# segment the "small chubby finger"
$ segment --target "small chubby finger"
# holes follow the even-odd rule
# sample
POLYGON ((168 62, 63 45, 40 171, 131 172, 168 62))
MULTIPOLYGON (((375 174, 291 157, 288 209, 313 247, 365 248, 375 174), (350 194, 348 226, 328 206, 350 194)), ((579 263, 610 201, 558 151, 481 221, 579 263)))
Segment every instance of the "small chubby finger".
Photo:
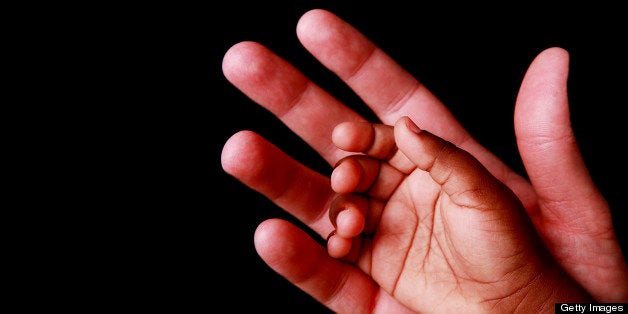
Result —
POLYGON ((330 235, 327 240, 327 249, 328 253, 331 257, 338 258, 342 258, 346 256, 351 251, 352 243, 353 242, 352 238, 348 238, 340 236, 334 231, 330 235))
POLYGON ((333 190, 337 193, 345 194, 348 193, 365 193, 374 198, 381 200, 387 200, 404 178, 404 174, 396 168, 388 163, 362 155, 352 155, 344 158, 337 164, 332 173, 331 178, 331 185, 333 190))
POLYGON ((330 257, 344 260, 351 263, 355 263, 361 255, 363 247, 365 240, 360 236, 348 238, 343 237, 339 235, 334 231, 327 237, 327 251, 330 257))
POLYGON ((341 194, 336 197, 330 206, 329 217, 332 224, 336 229, 336 234, 345 238, 349 238, 357 236, 363 232, 366 222, 366 214, 368 210, 369 203, 367 199, 359 195, 353 194, 341 194))
POLYGON ((338 124, 332 132, 332 142, 339 148, 347 152, 362 153, 373 158, 385 161, 402 172, 406 172, 414 167, 414 164, 399 151, 395 142, 394 133, 394 127, 389 125, 366 122, 358 122, 349 121, 338 124))
POLYGON ((335 127, 332 133, 332 140, 337 147, 343 150, 351 152, 360 152, 375 158, 385 160, 390 158, 396 152, 396 147, 394 138, 393 127, 388 125, 365 122, 343 122, 335 127))
POLYGON ((359 234, 357 230, 365 234, 373 234, 380 220, 386 203, 373 198, 368 198, 359 194, 338 194, 331 203, 328 214, 330 221, 334 228, 345 228, 346 231, 341 232, 341 235, 348 237, 355 236, 359 234), (350 217, 338 218, 340 213, 347 209, 353 209, 351 214, 344 214, 350 217), (346 228, 352 221, 356 224, 351 228, 346 228), (357 222, 357 219, 364 219, 363 227, 361 222, 357 222), (344 221, 338 224, 339 219, 344 221), (359 214, 353 211, 359 211, 359 214))
POLYGON ((371 187, 378 176, 382 164, 380 161, 361 155, 353 155, 344 158, 339 161, 332 172, 331 179, 331 187, 335 192, 340 193, 366 192, 371 187))
POLYGON ((339 212, 336 221, 336 230, 338 235, 349 238, 354 237, 359 235, 363 232, 365 225, 365 217, 363 211, 353 206, 348 206, 347 208, 339 212))

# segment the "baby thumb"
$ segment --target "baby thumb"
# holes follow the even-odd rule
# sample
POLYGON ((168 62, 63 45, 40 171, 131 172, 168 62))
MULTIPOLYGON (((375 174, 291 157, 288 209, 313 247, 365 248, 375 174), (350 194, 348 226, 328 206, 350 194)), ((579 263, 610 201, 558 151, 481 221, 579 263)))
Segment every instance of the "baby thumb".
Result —
POLYGON ((474 157, 469 153, 457 147, 451 143, 427 131, 420 129, 409 117, 402 117, 395 124, 394 129, 395 141, 400 151, 418 168, 429 173, 433 180, 442 187, 443 191, 452 197, 464 196, 464 203, 471 201, 481 203, 491 202, 490 198, 498 198, 499 193, 495 193, 496 188, 501 192, 507 188, 498 180, 474 157), (475 195, 481 198, 469 197, 475 195))

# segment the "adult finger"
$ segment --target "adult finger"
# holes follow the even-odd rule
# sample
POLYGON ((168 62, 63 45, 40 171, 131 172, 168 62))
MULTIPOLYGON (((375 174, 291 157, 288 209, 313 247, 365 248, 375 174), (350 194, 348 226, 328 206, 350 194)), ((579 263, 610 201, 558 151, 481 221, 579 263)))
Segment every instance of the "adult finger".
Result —
POLYGON ((380 118, 386 124, 392 125, 401 115, 409 115, 425 128, 442 135, 458 144, 468 136, 454 117, 431 92, 365 36, 352 26, 329 11, 319 9, 315 9, 305 13, 298 22, 297 29, 297 35, 303 46, 325 66, 337 75, 351 87, 380 118))
POLYGON ((270 111, 319 153, 324 159, 333 164, 347 154, 334 146, 331 141, 331 134, 334 127, 341 122, 350 121, 365 121, 362 117, 344 105, 311 81, 293 66, 260 44, 253 42, 241 42, 231 47, 226 53, 223 59, 223 73, 228 80, 251 99, 270 111))
POLYGON ((260 136, 250 131, 242 131, 233 135, 224 146, 221 157, 222 166, 225 171, 239 180, 249 187, 261 193, 282 208, 306 224, 323 237, 327 236, 333 229, 327 215, 327 211, 335 193, 331 190, 329 178, 322 175, 299 163, 260 136))
POLYGON ((304 47, 324 65, 350 86, 378 116, 386 124, 393 125, 401 116, 408 116, 424 129, 471 153, 492 173, 516 192, 526 205, 534 204, 534 196, 529 184, 525 179, 514 172, 494 155, 479 144, 461 125, 436 96, 366 37, 353 27, 332 13, 321 9, 314 9, 304 14, 298 23, 297 34, 304 47))
POLYGON ((566 270, 592 294, 596 299, 609 302, 628 299, 628 271, 614 232, 608 205, 592 180, 581 155, 571 127, 567 90, 569 59, 568 52, 555 46, 540 53, 531 64, 523 80, 516 104, 515 113, 515 129, 519 150, 526 170, 538 197, 539 207, 529 213, 539 232, 547 243, 549 248, 566 270))
POLYGON ((325 249, 312 239, 304 232, 295 226, 285 221, 277 219, 270 219, 260 224, 255 233, 255 247, 261 258, 275 271, 333 311, 339 313, 408 313, 412 312, 385 292, 366 274, 351 264, 330 257, 325 249))

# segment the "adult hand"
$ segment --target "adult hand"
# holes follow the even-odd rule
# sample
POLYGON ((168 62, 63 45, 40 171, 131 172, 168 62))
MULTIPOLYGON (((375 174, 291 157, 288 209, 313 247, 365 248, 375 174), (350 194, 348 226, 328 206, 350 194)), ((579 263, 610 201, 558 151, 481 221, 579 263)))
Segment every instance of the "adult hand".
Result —
MULTIPOLYGON (((613 301, 626 300, 628 294, 626 265, 613 230, 608 207, 588 175, 570 129, 566 87, 569 55, 559 47, 545 50, 532 62, 522 84, 516 105, 515 126, 520 152, 530 178, 529 182, 514 172, 472 138, 439 100, 428 90, 355 29, 328 11, 313 10, 304 14, 298 24, 297 34, 303 45, 324 65, 347 83, 385 124, 392 124, 402 116, 408 116, 420 126, 471 153, 496 177, 514 191, 523 204, 541 237, 560 265, 599 301, 613 301), (586 224, 573 224, 577 219, 586 219, 586 224)), ((333 165, 348 154, 334 147, 331 141, 331 131, 340 122, 365 120, 309 80, 295 68, 258 43, 243 42, 233 46, 224 56, 223 71, 228 80, 252 99, 272 112, 333 165)), ((358 309, 370 310, 404 308, 394 297, 383 292, 377 282, 356 267, 329 257, 326 251, 303 231, 284 221, 272 219, 260 224, 255 236, 256 250, 269 266, 331 309, 339 312, 358 309)), ((248 186, 263 194, 325 237, 334 229, 327 215, 334 193, 331 189, 329 178, 302 165, 259 136, 249 131, 243 131, 234 135, 225 145, 222 158, 223 168, 248 186)))

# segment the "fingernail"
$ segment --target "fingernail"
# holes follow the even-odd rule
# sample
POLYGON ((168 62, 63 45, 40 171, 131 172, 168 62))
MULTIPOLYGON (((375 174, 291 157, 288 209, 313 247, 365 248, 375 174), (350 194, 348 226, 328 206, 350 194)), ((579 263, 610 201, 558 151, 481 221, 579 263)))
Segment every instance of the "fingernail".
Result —
POLYGON ((412 131, 417 134, 421 132, 421 129, 409 118, 407 118, 405 122, 407 127, 412 131))
POLYGON ((326 242, 329 242, 329 239, 336 234, 336 230, 333 230, 327 237, 326 242))

